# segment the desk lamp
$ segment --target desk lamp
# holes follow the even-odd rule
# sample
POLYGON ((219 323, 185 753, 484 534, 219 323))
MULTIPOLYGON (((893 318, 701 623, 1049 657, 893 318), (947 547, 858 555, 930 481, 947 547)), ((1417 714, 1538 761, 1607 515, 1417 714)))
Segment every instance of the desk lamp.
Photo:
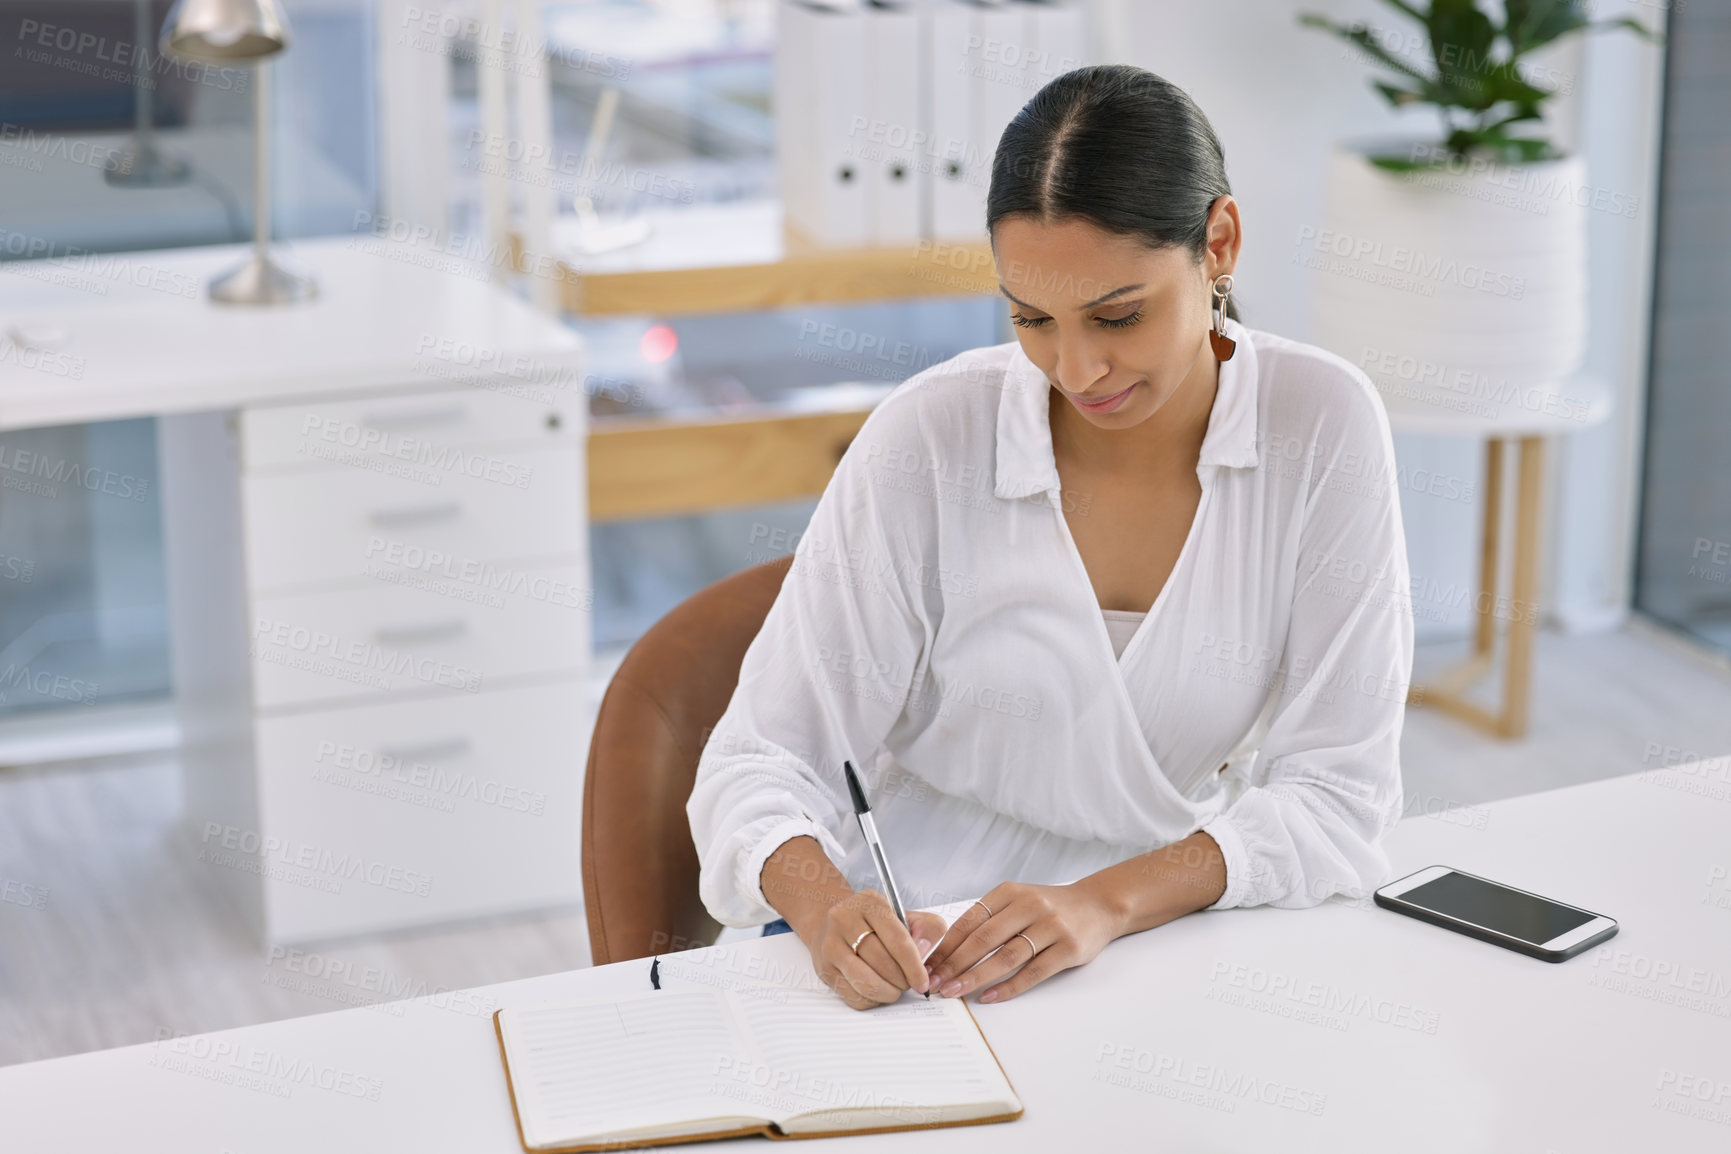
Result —
POLYGON ((269 133, 270 75, 267 60, 288 47, 290 30, 276 0, 178 0, 167 16, 159 42, 160 50, 182 58, 206 63, 237 62, 253 64, 255 131, 255 237, 253 254, 243 266, 210 282, 209 291, 212 300, 229 304, 272 305, 308 300, 317 295, 316 282, 284 270, 270 259, 269 133))

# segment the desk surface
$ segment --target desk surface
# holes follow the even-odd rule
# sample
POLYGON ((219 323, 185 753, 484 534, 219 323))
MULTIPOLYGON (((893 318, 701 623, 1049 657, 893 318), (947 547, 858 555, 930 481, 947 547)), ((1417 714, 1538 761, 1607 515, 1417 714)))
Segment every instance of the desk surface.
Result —
POLYGON ((321 295, 308 303, 264 308, 216 305, 204 293, 207 279, 241 263, 246 245, 81 256, 0 264, 0 430, 214 409, 474 379, 496 364, 531 388, 553 379, 571 390, 582 387, 567 371, 579 363, 582 342, 573 332, 490 282, 483 268, 453 256, 363 235, 287 245, 276 254, 285 267, 317 277, 321 295), (22 347, 6 335, 16 329, 53 335, 22 347))
MULTIPOLYGON (((1618 916, 1623 930, 1608 944, 1560 966, 1535 961, 1366 905, 1335 901, 1304 911, 1253 909, 1205 913, 1114 943, 1094 962, 1005 1005, 975 1007, 977 1017, 1026 1105, 1016 1124, 836 1140, 843 1151, 1127 1149, 1132 1141, 1171 1150, 1608 1151, 1723 1151, 1731 1112, 1731 867, 1731 757, 1718 760, 1404 820, 1389 837, 1390 855, 1401 872, 1441 861, 1618 916)), ((643 990, 648 965, 638 960, 434 997, 0 1069, 0 1104, 9 1150, 373 1154, 385 1150, 509 1154, 519 1150, 488 1014, 495 1006, 643 990)), ((745 982, 806 962, 798 940, 783 935, 682 955, 683 964, 712 967, 714 983, 745 982)))

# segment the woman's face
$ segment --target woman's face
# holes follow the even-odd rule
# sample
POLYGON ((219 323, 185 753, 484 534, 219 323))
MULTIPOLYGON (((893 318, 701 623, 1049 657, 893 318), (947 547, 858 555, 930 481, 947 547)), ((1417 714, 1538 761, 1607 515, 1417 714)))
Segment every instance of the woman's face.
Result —
POLYGON ((1038 222, 1021 217, 1000 218, 992 237, 1001 290, 1011 303, 1011 315, 1022 349, 1079 415, 1098 428, 1125 429, 1144 422, 1173 396, 1187 377, 1212 352, 1207 343, 1212 282, 1218 274, 1231 271, 1238 249, 1237 209, 1230 197, 1222 197, 1211 212, 1207 249, 1201 261, 1183 247, 1151 249, 1135 238, 1111 233, 1085 220, 1038 222))

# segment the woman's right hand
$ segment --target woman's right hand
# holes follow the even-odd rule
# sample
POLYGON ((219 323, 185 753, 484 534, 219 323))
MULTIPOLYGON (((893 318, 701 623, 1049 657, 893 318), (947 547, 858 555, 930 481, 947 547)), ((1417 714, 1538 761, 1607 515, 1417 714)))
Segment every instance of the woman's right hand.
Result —
POLYGON ((809 949, 816 975, 855 1010, 895 1001, 907 988, 926 993, 928 976, 923 960, 944 936, 948 925, 938 915, 922 911, 909 912, 909 927, 902 926, 885 896, 875 891, 854 891, 814 838, 803 836, 789 839, 768 857, 759 877, 763 894, 809 949))
POLYGON ((818 977, 855 1010, 896 1001, 906 989, 926 994, 928 977, 924 959, 946 932, 946 923, 938 915, 923 911, 908 912, 909 926, 903 927, 885 896, 875 890, 857 892, 831 905, 821 922, 813 920, 813 939, 806 939, 818 977))

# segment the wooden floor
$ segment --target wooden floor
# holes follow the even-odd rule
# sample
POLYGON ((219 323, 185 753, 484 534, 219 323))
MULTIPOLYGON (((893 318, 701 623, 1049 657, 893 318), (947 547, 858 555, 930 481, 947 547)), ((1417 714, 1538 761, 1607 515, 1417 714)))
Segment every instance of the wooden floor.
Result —
MULTIPOLYGON (((179 773, 172 754, 0 771, 0 1008, 0 1065, 149 1040, 160 1030, 203 1031, 344 1008, 354 1003, 345 991, 274 963, 249 937, 178 841, 179 773)), ((1403 755, 1408 811, 1415 821, 1441 810, 1635 771, 1686 750, 1707 756, 1731 752, 1731 673, 1637 624, 1615 633, 1578 637, 1540 635, 1531 738, 1515 745, 1480 737, 1447 718, 1416 709, 1408 713, 1403 755)), ((581 912, 570 912, 347 943, 320 952, 355 969, 378 966, 395 988, 454 989, 587 965, 587 942, 581 912)), ((1429 649, 1420 654, 1420 671, 1451 655, 1429 649)), ((616 656, 598 671, 598 685, 611 672, 616 656)))

